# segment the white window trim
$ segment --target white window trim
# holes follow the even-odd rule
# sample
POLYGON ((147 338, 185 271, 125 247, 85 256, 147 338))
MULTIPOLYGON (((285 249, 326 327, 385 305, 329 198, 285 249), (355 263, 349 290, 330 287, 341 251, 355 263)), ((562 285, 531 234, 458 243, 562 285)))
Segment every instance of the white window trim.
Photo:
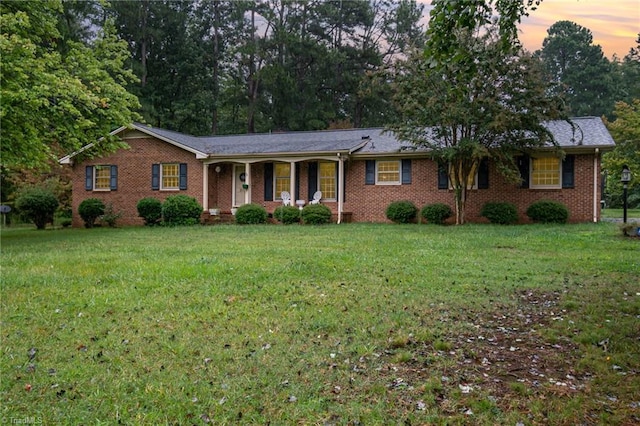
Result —
POLYGON ((180 164, 178 163, 160 163, 160 176, 159 174, 160 185, 159 189, 162 191, 180 191, 180 164), (178 176, 178 183, 176 187, 165 187, 164 184, 164 169, 165 165, 170 166, 168 165, 173 165, 177 166, 178 176))
POLYGON ((375 165, 375 184, 378 185, 388 186, 389 185, 402 185, 402 165, 401 160, 376 160, 375 165), (379 175, 378 167, 380 162, 397 162, 398 166, 398 177, 399 177, 398 181, 378 181, 379 175))
POLYGON ((562 189, 562 161, 558 158, 558 184, 554 185, 534 185, 533 175, 534 171, 533 164, 535 159, 548 158, 552 156, 538 156, 536 157, 532 157, 528 160, 530 161, 529 168, 529 189, 562 189))
MULTIPOLYGON (((289 185, 286 191, 288 192, 290 191, 291 177, 291 167, 295 167, 291 163, 281 162, 275 162, 273 168, 273 192, 275 201, 282 201, 281 192, 277 192, 277 182, 278 176, 276 172, 277 164, 289 164, 289 173, 288 177, 289 181, 289 185)), ((293 203, 296 201, 292 198, 295 198, 293 194, 291 194, 292 200, 291 202, 293 203)), ((284 175, 281 179, 285 179, 284 175)))
POLYGON ((107 192, 111 191, 111 165, 94 165, 93 168, 93 191, 96 192, 107 192), (106 168, 109 172, 109 185, 105 188, 98 188, 97 185, 98 174, 97 171, 98 168, 106 168))
MULTIPOLYGON (((337 197, 338 187, 337 189, 338 181, 338 174, 335 166, 335 162, 325 161, 318 162, 317 179, 317 186, 318 190, 321 190, 321 183, 320 164, 324 163, 331 164, 333 168, 335 186, 334 190, 336 194, 336 197, 325 197, 323 191, 323 196, 322 201, 336 201, 337 197)), ((314 196, 311 193, 310 196, 314 196)))

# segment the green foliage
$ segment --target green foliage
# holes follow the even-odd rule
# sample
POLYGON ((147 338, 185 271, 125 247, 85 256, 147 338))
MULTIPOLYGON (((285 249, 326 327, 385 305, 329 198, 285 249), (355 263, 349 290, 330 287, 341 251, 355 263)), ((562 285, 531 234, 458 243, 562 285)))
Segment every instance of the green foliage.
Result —
POLYGON ((116 227, 118 221, 122 216, 122 212, 116 212, 114 208, 112 203, 108 203, 105 207, 103 215, 100 216, 100 221, 106 224, 110 227, 116 227))
POLYGON ((235 217, 236 223, 241 224, 261 224, 266 223, 267 217, 267 213, 264 207, 256 204, 246 204, 239 207, 236 213, 235 217))
POLYGON ((89 45, 76 41, 63 39, 57 27, 63 17, 61 0, 0 2, 2 30, 0 37, 1 79, 0 84, 1 92, 2 140, 1 153, 3 165, 10 168, 47 168, 49 160, 63 152, 70 153, 91 142, 104 138, 94 149, 93 154, 112 151, 124 145, 109 135, 115 125, 130 123, 141 118, 134 112, 139 106, 137 99, 126 91, 125 85, 134 81, 135 77, 125 66, 128 59, 126 42, 117 38, 108 19, 89 45))
POLYGON ((82 201, 78 208, 78 212, 80 216, 83 220, 86 228, 93 228, 97 219, 105 213, 105 205, 103 201, 99 199, 95 198, 90 198, 82 201))
POLYGON ((547 31, 548 36, 544 39, 542 49, 535 54, 541 58, 548 75, 548 80, 559 83, 554 87, 554 93, 562 95, 568 105, 569 111, 572 116, 594 116, 611 115, 614 106, 615 96, 615 88, 613 84, 613 67, 604 55, 600 46, 593 44, 593 37, 590 30, 573 22, 564 20, 554 23, 547 31))
POLYGON ((442 225, 449 218, 454 214, 448 204, 441 203, 426 204, 421 210, 420 214, 429 223, 442 225))
POLYGON ((57 199, 53 192, 45 188, 38 187, 27 188, 20 192, 15 202, 16 207, 24 218, 34 223, 38 229, 45 229, 47 223, 53 223, 54 214, 59 204, 57 199))
POLYGON ((171 226, 180 225, 192 225, 199 224, 201 215, 203 210, 202 207, 194 197, 183 195, 168 196, 162 205, 162 214, 164 223, 171 226))
POLYGON ((527 216, 534 222, 545 223, 566 223, 569 216, 569 212, 566 206, 559 202, 542 200, 531 204, 526 211, 527 216))
POLYGON ((162 202, 156 198, 150 197, 145 197, 140 200, 137 204, 137 210, 139 217, 143 218, 144 222, 146 226, 152 226, 157 225, 160 221, 162 217, 162 202))
POLYGON ((518 215, 516 206, 514 204, 505 202, 490 202, 483 205, 480 214, 483 217, 487 218, 491 223, 498 224, 512 224, 518 222, 518 215))
POLYGON ((322 204, 309 204, 303 208, 301 215, 304 224, 315 225, 325 224, 330 223, 332 215, 331 210, 326 206, 322 204))
POLYGON ((418 208, 410 201, 396 201, 389 204, 385 212, 387 219, 388 219, 396 223, 409 223, 413 221, 416 217, 418 208))
POLYGON ((300 222, 301 214, 300 210, 294 206, 280 206, 275 209, 273 214, 273 218, 280 222, 284 224, 291 224, 300 222))
POLYGON ((607 207, 621 207, 623 203, 622 196, 621 172, 623 165, 627 165, 632 172, 632 180, 628 185, 628 208, 640 207, 640 99, 636 99, 631 103, 617 102, 615 110, 616 120, 612 122, 607 122, 607 126, 616 144, 615 150, 603 154, 603 166, 607 174, 606 187, 607 207))

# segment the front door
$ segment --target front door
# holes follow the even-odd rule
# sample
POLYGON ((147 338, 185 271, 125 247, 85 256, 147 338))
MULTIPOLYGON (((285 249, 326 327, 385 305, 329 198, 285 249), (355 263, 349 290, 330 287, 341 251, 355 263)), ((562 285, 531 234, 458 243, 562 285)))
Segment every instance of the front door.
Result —
POLYGON ((240 206, 246 203, 246 192, 247 190, 243 188, 243 184, 247 184, 246 180, 245 165, 234 165, 234 193, 233 206, 240 206))

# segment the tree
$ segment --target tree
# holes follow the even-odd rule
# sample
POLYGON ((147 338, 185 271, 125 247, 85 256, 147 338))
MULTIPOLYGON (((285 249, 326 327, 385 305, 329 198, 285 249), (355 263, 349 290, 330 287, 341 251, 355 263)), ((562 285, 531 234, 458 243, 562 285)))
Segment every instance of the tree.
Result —
POLYGON ((590 30, 570 21, 558 21, 547 30, 547 36, 544 40, 542 49, 535 53, 541 58, 551 81, 555 83, 555 93, 563 95, 567 102, 570 114, 574 116, 594 116, 609 115, 613 112, 615 94, 614 77, 612 65, 604 55, 599 45, 593 45, 593 37, 590 30))
POLYGON ((64 153, 72 152, 89 143, 104 138, 95 151, 95 155, 112 151, 121 145, 120 141, 109 134, 115 127, 138 119, 135 109, 139 106, 137 99, 126 91, 124 85, 135 77, 123 67, 127 56, 126 46, 115 37, 112 26, 107 21, 90 45, 67 39, 64 44, 57 26, 63 11, 61 0, 49 0, 40 2, 20 1, 0 3, 0 18, 3 30, 0 36, 0 49, 2 65, 1 86, 2 102, 0 116, 2 120, 2 165, 8 169, 31 168, 45 168, 48 161, 64 153))
POLYGON ((450 35, 451 61, 445 61, 440 51, 433 52, 433 43, 424 53, 413 56, 398 73, 395 98, 401 115, 397 121, 388 126, 399 138, 414 146, 426 147, 437 162, 447 169, 450 183, 455 193, 456 224, 465 223, 465 209, 469 186, 482 160, 488 158, 495 162, 499 171, 510 181, 518 182, 520 178, 514 157, 519 152, 554 141, 552 136, 542 124, 544 120, 564 118, 560 100, 547 95, 540 67, 532 57, 519 51, 516 44, 509 46, 504 44, 498 27, 494 25, 485 28, 480 36, 465 28, 457 29, 450 35))
POLYGON ((607 173, 607 180, 606 184, 607 196, 610 206, 620 206, 622 202, 622 186, 620 182, 622 166, 627 165, 632 172, 633 178, 629 186, 629 206, 640 206, 640 150, 640 99, 636 99, 630 104, 620 102, 616 103, 615 111, 616 119, 612 122, 607 122, 607 126, 616 143, 616 148, 603 156, 603 167, 607 173))

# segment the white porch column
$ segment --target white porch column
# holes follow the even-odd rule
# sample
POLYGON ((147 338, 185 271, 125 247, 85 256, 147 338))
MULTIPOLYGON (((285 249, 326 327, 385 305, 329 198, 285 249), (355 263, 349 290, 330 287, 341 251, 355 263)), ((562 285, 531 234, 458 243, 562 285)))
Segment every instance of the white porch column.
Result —
POLYGON ((337 223, 340 224, 342 220, 343 205, 344 199, 344 161, 339 152, 338 155, 338 206, 337 223))
POLYGON ((290 162, 290 190, 289 190, 291 197, 291 206, 295 206, 296 199, 295 184, 297 177, 295 171, 295 162, 290 162))
POLYGON ((208 211, 208 175, 209 165, 207 164, 203 164, 203 198, 202 202, 203 208, 204 211, 208 211))
POLYGON ((245 204, 249 204, 250 203, 252 198, 251 197, 252 186, 251 181, 252 181, 251 176, 251 164, 249 163, 245 163, 245 183, 249 185, 248 186, 247 190, 245 190, 245 204))

